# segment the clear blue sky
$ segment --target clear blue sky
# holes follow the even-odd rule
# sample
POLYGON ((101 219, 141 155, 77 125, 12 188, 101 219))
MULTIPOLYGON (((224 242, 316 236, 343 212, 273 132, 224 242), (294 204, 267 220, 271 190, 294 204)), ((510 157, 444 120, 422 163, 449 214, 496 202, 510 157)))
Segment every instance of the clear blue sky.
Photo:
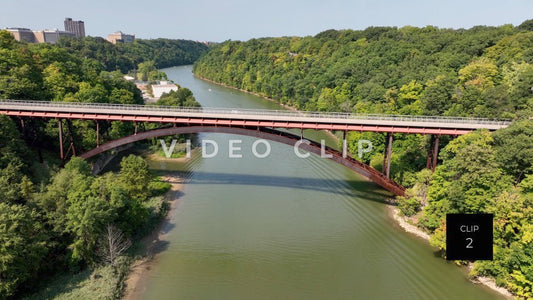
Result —
POLYGON ((11 27, 24 27, 32 29, 62 29, 65 16, 84 21, 87 35, 106 37, 108 33, 119 30, 135 34, 139 38, 180 38, 204 41, 245 40, 256 37, 289 36, 300 36, 313 35, 328 29, 363 29, 370 26, 401 26, 409 25, 421 27, 428 25, 450 28, 469 28, 475 25, 496 25, 509 24, 518 25, 524 20, 533 18, 533 1, 529 0, 374 0, 269 0, 262 1, 244 0, 160 0, 153 1, 76 0, 2 0, 0 4, 0 28, 11 27))

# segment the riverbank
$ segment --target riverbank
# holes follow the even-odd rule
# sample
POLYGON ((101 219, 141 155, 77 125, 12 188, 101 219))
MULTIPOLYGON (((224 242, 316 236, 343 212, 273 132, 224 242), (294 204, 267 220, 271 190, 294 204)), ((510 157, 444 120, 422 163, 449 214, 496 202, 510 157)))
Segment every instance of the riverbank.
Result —
MULTIPOLYGON (((430 235, 425 232, 421 229, 414 225, 409 222, 409 218, 400 215, 400 211, 396 206, 392 205, 388 205, 388 211, 391 217, 403 230, 420 238, 423 239, 429 243, 430 235)), ((503 287, 497 286, 495 280, 492 278, 480 276, 469 280, 473 283, 477 284, 481 284, 500 294, 508 299, 514 299, 513 295, 510 291, 503 287)), ((469 272, 473 269, 473 264, 469 263, 466 267, 469 272)))
POLYGON ((298 111, 298 109, 288 105, 280 103, 280 101, 268 97, 254 92, 252 92, 239 88, 233 86, 218 82, 212 80, 198 75, 193 73, 194 77, 208 82, 217 85, 236 90, 243 92, 247 94, 253 95, 275 103, 287 109, 288 110, 294 111, 298 111))
MULTIPOLYGON (((141 240, 142 250, 142 258, 133 262, 129 273, 125 281, 122 299, 132 300, 135 299, 140 299, 140 296, 143 291, 148 275, 149 271, 155 262, 156 256, 160 249, 161 241, 164 240, 166 229, 172 226, 175 222, 175 216, 180 204, 179 198, 183 188, 184 180, 178 176, 168 174, 161 177, 161 180, 171 184, 171 189, 165 195, 165 199, 169 202, 170 206, 169 210, 166 216, 150 234, 141 240)), ((182 158, 178 160, 183 160, 186 158, 182 158)))

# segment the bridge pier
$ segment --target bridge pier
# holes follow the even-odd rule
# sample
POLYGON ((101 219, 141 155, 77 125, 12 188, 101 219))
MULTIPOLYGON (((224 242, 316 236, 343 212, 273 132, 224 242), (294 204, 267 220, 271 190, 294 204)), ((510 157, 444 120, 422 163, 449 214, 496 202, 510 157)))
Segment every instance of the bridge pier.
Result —
POLYGON ((72 123, 70 119, 66 119, 69 131, 70 144, 68 152, 72 148, 73 157, 74 156, 76 156, 76 149, 75 149, 73 133, 72 127, 72 123))
POLYGON ((60 159, 63 160, 64 160, 64 156, 63 141, 63 134, 62 125, 62 121, 61 119, 57 119, 59 131, 59 137, 60 155, 60 159))
POLYGON ((18 120, 19 118, 22 133, 25 140, 28 140, 28 130, 27 130, 25 121, 23 117, 18 117, 18 120))
POLYGON ((99 124, 98 120, 95 120, 96 126, 96 147, 99 147, 100 145, 99 128, 99 124))
POLYGON ((439 147, 440 135, 432 135, 431 141, 428 158, 427 165, 427 169, 432 169, 430 170, 435 171, 437 164, 439 149, 439 147))
POLYGON ((21 127, 24 132, 25 130, 25 123, 23 117, 19 117, 18 119, 20 120, 21 127))
POLYGON ((342 154, 343 158, 346 158, 347 156, 347 140, 346 135, 347 137, 347 132, 346 129, 343 133, 342 150, 342 154))
POLYGON ((390 169, 392 149, 393 135, 392 133, 388 132, 386 136, 385 145, 385 149, 383 165, 383 174, 388 178, 390 178, 390 169))

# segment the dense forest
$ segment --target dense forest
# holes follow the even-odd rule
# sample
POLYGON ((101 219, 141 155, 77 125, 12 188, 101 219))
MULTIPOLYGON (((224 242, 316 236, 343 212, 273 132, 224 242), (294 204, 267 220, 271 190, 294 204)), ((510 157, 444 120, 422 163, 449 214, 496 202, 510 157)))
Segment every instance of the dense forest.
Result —
MULTIPOLYGON (((20 120, 1 115, 0 120, 0 299, 19 298, 22 291, 29 292, 59 273, 76 274, 92 268, 108 275, 101 281, 107 281, 114 298, 120 297, 122 279, 130 264, 123 251, 110 245, 127 245, 143 236, 166 213, 167 203, 162 196, 170 187, 149 171, 147 162, 141 157, 131 155, 123 158, 118 171, 96 176, 92 174, 89 162, 74 157, 64 163, 58 159, 58 120, 24 119, 24 127, 20 120)), ((134 83, 125 80, 120 70, 115 70, 116 65, 103 63, 97 55, 104 54, 116 62, 123 57, 118 47, 106 42, 95 43, 89 38, 76 42, 92 50, 81 55, 77 50, 60 45, 19 43, 6 31, 0 31, 0 99, 31 99, 49 101, 85 102, 128 104, 143 104, 143 98, 134 83), (102 52, 98 50, 100 46, 109 48, 102 52)), ((75 120, 63 122, 65 134, 72 135, 75 149, 79 154, 96 146, 96 124, 92 121, 75 120)), ((100 127, 102 142, 134 133, 133 125, 119 122, 102 123, 100 127)), ((183 87, 177 91, 163 96, 160 105, 199 106, 190 90, 183 87)), ((161 60, 159 64, 187 63, 203 51, 199 48, 183 56, 176 52, 161 60)), ((158 54, 147 54, 151 46, 170 51, 181 44, 170 41, 168 49, 158 43, 148 46, 141 41, 139 53, 147 56, 137 59, 154 59, 158 54)), ((141 124, 146 129, 165 125, 141 124)))
MULTIPOLYGON (((328 30, 314 36, 253 39, 245 42, 228 41, 215 46, 195 63, 194 72, 198 76, 264 96, 301 110, 367 113, 502 118, 516 120, 511 126, 493 133, 478 131, 457 138, 442 136, 439 164, 435 172, 425 169, 431 141, 431 136, 394 134, 391 177, 408 187, 408 197, 398 199, 399 210, 432 235, 432 245, 445 251, 445 213, 494 213, 494 261, 476 261, 470 276, 485 275, 494 277, 499 285, 504 286, 521 298, 533 298, 533 141, 533 19, 518 26, 506 25, 497 27, 477 26, 470 29, 442 29, 434 27, 371 27, 364 30, 328 30)), ((361 159, 379 170, 383 166, 384 134, 351 132, 347 135, 350 152, 357 153, 357 140, 364 138, 373 141, 374 150, 361 159)))
POLYGON ((103 65, 106 71, 114 71, 118 70, 123 73, 127 73, 132 70, 136 69, 139 63, 151 61, 158 68, 164 68, 174 66, 192 64, 203 54, 208 51, 209 47, 203 43, 186 40, 176 40, 159 38, 149 40, 137 39, 132 43, 119 43, 115 45, 100 37, 86 37, 82 39, 70 38, 62 38, 57 44, 59 47, 67 49, 69 53, 73 53, 87 58, 91 58, 96 60, 103 65))

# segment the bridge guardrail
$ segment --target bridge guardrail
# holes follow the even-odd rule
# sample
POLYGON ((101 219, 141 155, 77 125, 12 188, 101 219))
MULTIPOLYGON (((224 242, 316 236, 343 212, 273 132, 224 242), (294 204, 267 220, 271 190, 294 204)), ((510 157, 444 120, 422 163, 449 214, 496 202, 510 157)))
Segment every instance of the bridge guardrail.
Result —
POLYGON ((221 114, 243 114, 263 116, 302 117, 307 117, 325 119, 335 119, 358 120, 363 119, 372 120, 395 121, 432 122, 475 124, 502 125, 508 125, 512 121, 505 119, 473 118, 465 117, 406 115, 376 114, 365 114, 338 112, 294 111, 296 110, 269 110, 263 109, 229 108, 197 107, 182 107, 151 105, 119 104, 97 103, 62 102, 27 100, 0 100, 0 107, 4 104, 20 105, 37 107, 37 106, 69 108, 117 109, 129 111, 154 111, 167 112, 221 114))

